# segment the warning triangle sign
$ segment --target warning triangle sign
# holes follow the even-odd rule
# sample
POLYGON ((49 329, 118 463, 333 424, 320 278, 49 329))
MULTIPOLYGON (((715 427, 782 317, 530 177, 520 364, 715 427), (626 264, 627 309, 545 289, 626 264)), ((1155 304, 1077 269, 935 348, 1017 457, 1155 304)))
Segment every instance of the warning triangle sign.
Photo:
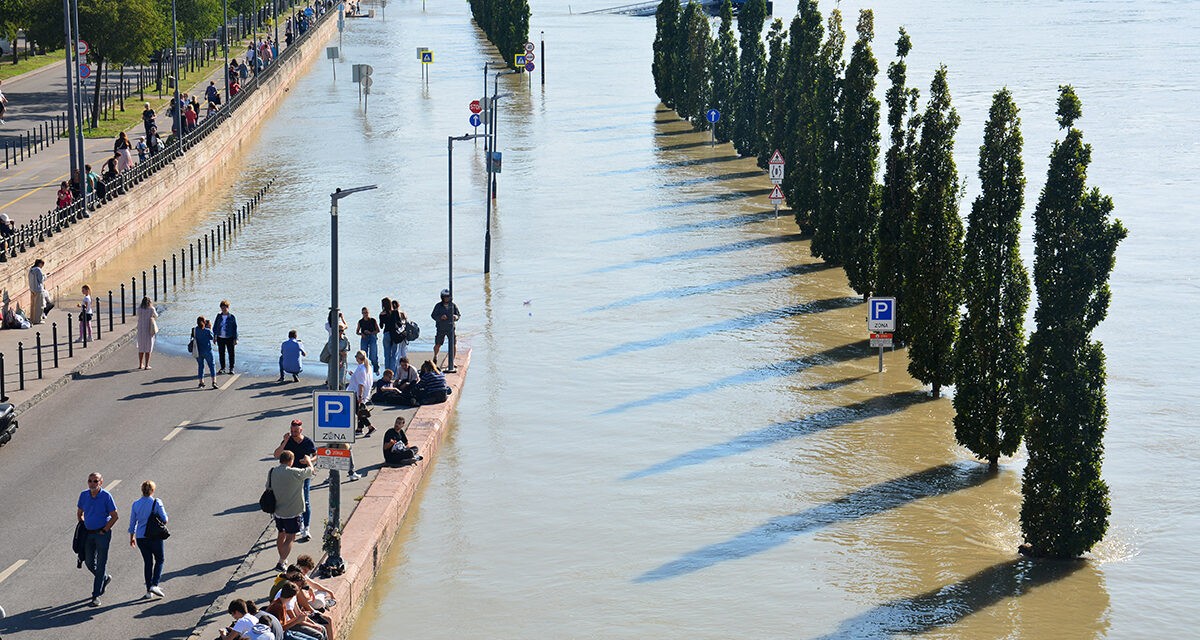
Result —
POLYGON ((770 194, 769 199, 774 200, 783 200, 784 198, 780 185, 775 185, 773 189, 770 194))
POLYGON ((768 163, 769 164, 785 164, 785 161, 779 149, 775 150, 768 163))

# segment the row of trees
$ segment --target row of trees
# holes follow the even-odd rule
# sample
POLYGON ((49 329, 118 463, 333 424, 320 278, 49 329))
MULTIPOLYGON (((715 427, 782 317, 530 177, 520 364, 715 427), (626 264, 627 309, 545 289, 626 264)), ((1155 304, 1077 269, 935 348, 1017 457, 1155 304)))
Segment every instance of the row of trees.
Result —
POLYGON ((528 0, 470 0, 473 19, 495 46, 507 65, 513 67, 515 54, 524 53, 524 44, 528 42, 529 24, 531 14, 528 0))
POLYGON ((1107 284, 1117 245, 1127 234, 1119 221, 1111 221, 1112 200, 1085 185, 1091 150, 1074 124, 1081 114, 1080 102, 1071 86, 1061 87, 1057 115, 1067 137, 1053 146, 1046 183, 1035 210, 1036 327, 1027 346, 1024 324, 1031 288, 1018 248, 1025 187, 1019 112, 1007 89, 994 94, 979 158, 980 194, 972 204, 965 235, 959 208, 964 189, 952 154, 960 119, 952 105, 946 67, 935 71, 924 110, 919 109, 919 91, 908 86, 906 61, 912 41, 901 28, 886 93, 889 142, 879 183, 880 104, 874 96, 878 65, 872 52, 873 22, 871 10, 861 10, 848 62, 843 59, 846 39, 838 9, 822 19, 815 0, 802 0, 788 32, 777 19, 762 42, 765 7, 761 0, 748 1, 740 18, 740 56, 731 32, 732 13, 726 1, 715 40, 698 5, 665 0, 658 11, 653 72, 659 97, 698 129, 708 126, 701 114, 711 106, 724 114, 714 135, 763 164, 777 146, 789 164, 783 189, 800 228, 811 235, 812 255, 844 267, 851 286, 861 295, 896 295, 902 304, 897 338, 908 343, 909 373, 939 394, 944 385, 955 384, 956 439, 995 468, 999 456, 1014 454, 1024 435, 1028 452, 1021 517, 1027 552, 1035 556, 1076 557, 1103 538, 1109 513, 1107 487, 1099 475, 1107 417, 1103 350, 1090 334, 1106 314, 1110 296, 1107 284))

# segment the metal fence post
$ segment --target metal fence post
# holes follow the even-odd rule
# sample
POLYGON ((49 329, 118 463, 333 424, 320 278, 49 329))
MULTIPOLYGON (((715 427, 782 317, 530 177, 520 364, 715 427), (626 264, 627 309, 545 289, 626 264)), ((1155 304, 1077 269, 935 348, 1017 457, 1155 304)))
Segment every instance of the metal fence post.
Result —
POLYGON ((18 368, 19 390, 25 390, 24 368, 24 364, 23 341, 18 341, 18 368))
POLYGON ((72 313, 67 313, 67 340, 68 358, 73 358, 73 346, 74 342, 73 333, 73 328, 72 313))
POLYGON ((126 324, 126 289, 124 283, 122 283, 120 288, 121 292, 121 320, 122 324, 126 324))
POLYGON ((40 331, 35 333, 35 348, 36 354, 37 376, 39 380, 44 378, 43 377, 42 340, 40 331))
POLYGON ((114 324, 113 313, 113 291, 109 289, 108 294, 108 311, 109 325, 108 330, 112 333, 114 324))
POLYGON ((53 356, 54 368, 59 368, 58 334, 57 322, 52 323, 53 356))

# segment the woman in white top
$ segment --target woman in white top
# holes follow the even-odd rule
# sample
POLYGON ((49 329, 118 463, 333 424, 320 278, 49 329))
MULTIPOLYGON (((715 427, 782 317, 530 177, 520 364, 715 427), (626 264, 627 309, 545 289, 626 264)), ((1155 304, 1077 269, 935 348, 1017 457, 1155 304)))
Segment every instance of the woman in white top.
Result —
POLYGON ((147 523, 152 514, 158 515, 165 525, 168 517, 162 502, 154 497, 156 483, 147 479, 141 484, 142 497, 132 503, 130 513, 129 524, 130 546, 139 548, 144 562, 144 575, 147 591, 143 598, 150 599, 156 596, 160 598, 165 595, 159 586, 164 562, 164 541, 160 539, 151 539, 146 537, 147 523))
POLYGON ((83 297, 81 302, 78 306, 80 310, 79 313, 79 337, 75 342, 83 342, 92 340, 91 326, 90 322, 93 318, 93 304, 89 285, 84 284, 81 290, 83 297))
MULTIPOLYGON (((355 392, 359 407, 365 406, 371 394, 374 380, 372 371, 365 351, 359 349, 354 356, 357 366, 352 375, 348 389, 355 392)), ((364 420, 360 409, 360 428, 365 421, 368 430, 366 436, 368 436, 376 430, 374 426, 369 424, 369 420, 364 420)))

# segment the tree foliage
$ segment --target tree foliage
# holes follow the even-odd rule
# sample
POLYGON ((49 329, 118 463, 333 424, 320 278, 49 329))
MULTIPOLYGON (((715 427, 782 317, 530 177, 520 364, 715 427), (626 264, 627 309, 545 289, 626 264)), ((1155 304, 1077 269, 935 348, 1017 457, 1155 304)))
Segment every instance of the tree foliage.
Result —
POLYGON ((527 0, 469 0, 473 18, 496 48, 501 57, 510 68, 514 68, 514 55, 524 53, 524 45, 529 39, 529 30, 530 10, 527 0))
POLYGON ((815 115, 814 129, 816 156, 813 161, 817 169, 817 187, 809 230, 812 234, 810 253, 832 264, 841 264, 837 234, 838 197, 834 189, 835 176, 838 170, 838 137, 840 133, 840 98, 845 64, 843 60, 846 39, 840 10, 834 8, 828 15, 826 27, 826 38, 819 53, 817 83, 815 89, 815 115))
POLYGON ((1022 378, 1025 367, 1024 319, 1030 293, 1029 278, 1020 256, 1019 242, 1025 183, 1021 153, 1023 145, 1018 110, 1007 88, 994 95, 979 157, 980 193, 972 205, 964 248, 963 289, 965 308, 961 323, 961 334, 955 347, 956 389, 953 402, 956 412, 954 420, 957 441, 996 468, 998 457, 1016 452, 1026 420, 1022 378))
MULTIPOLYGON (((222 20, 222 5, 221 0, 177 0, 175 4, 175 11, 179 38, 181 42, 192 41, 212 36, 219 28, 222 20)), ((160 6, 169 30, 172 11, 171 0, 160 0, 160 6)), ((259 6, 265 5, 269 6, 269 2, 258 2, 259 6)), ((170 40, 169 31, 165 39, 170 40)), ((254 8, 250 8, 246 12, 252 12, 254 8)))
POLYGON ((734 124, 738 118, 736 110, 736 101, 738 93, 738 47, 733 28, 733 12, 730 0, 724 0, 720 12, 720 26, 713 47, 713 56, 711 62, 711 84, 712 98, 708 106, 718 110, 721 115, 720 119, 713 125, 715 140, 725 143, 733 138, 734 124))
POLYGON ((929 102, 921 121, 921 134, 915 162, 916 172, 919 177, 914 214, 905 234, 905 243, 914 262, 905 282, 906 313, 911 331, 908 372, 915 378, 932 386, 934 398, 940 396, 941 386, 954 382, 953 349, 957 336, 961 286, 963 227, 958 210, 961 188, 953 156, 954 139, 960 120, 951 103, 945 65, 938 69, 931 85, 929 102))
POLYGON ((705 129, 708 124, 705 118, 705 112, 711 99, 711 80, 709 68, 712 47, 709 21, 702 8, 697 3, 689 2, 682 15, 679 59, 680 63, 680 81, 677 92, 676 109, 679 116, 685 119, 690 119, 695 129, 705 129))
POLYGON ((799 0, 799 10, 790 27, 790 38, 780 79, 781 91, 777 94, 775 117, 782 121, 782 133, 773 140, 782 151, 788 167, 782 186, 783 193, 794 213, 797 224, 804 231, 811 230, 812 215, 820 202, 820 141, 816 124, 821 116, 818 105, 817 86, 819 79, 819 53, 823 36, 821 17, 816 0, 799 0))
POLYGON ((1046 182, 1035 210, 1035 249, 1034 280, 1037 292, 1036 329, 1030 340, 1026 394, 1030 412, 1025 434, 1029 458, 1024 473, 1021 521, 1028 554, 1060 558, 1077 557, 1092 548, 1106 533, 1110 510, 1107 485, 1101 477, 1103 438, 1107 423, 1103 345, 1090 339, 1092 331, 1106 315, 1111 296, 1107 281, 1115 264, 1115 248, 1128 233, 1119 220, 1110 221, 1114 203, 1096 188, 1088 189, 1085 181, 1092 150, 1074 124, 1082 112, 1079 99, 1071 86, 1060 86, 1059 125, 1068 132, 1053 148, 1046 182))
POLYGON ((679 72, 677 40, 680 27, 680 9, 679 0, 664 0, 656 9, 656 35, 653 45, 653 56, 652 71, 657 96, 667 107, 674 107, 677 88, 676 84, 679 72))
POLYGON ((788 36, 781 19, 775 19, 772 23, 767 36, 768 50, 769 55, 764 76, 765 93, 759 103, 759 113, 758 118, 759 136, 757 154, 759 167, 765 169, 774 150, 782 145, 785 128, 781 114, 781 109, 785 103, 787 91, 778 80, 782 74, 788 47, 787 41, 788 36))
POLYGON ((747 0, 738 14, 738 27, 740 34, 739 76, 736 99, 733 139, 735 149, 743 157, 757 156, 764 145, 760 124, 761 104, 768 98, 764 84, 765 70, 767 63, 762 37, 763 28, 767 15, 766 0, 747 0))
POLYGON ((890 146, 886 154, 878 235, 876 293, 886 296, 899 296, 898 304, 901 310, 897 315, 895 336, 898 341, 905 341, 907 320, 904 310, 908 302, 904 297, 905 274, 913 261, 905 252, 905 229, 910 225, 915 203, 915 173, 914 164, 919 128, 919 118, 917 113, 918 89, 906 87, 907 77, 906 57, 911 49, 911 39, 902 27, 896 44, 897 59, 889 65, 888 74, 890 85, 886 95, 890 136, 890 146))
MULTIPOLYGON (((160 47, 169 33, 170 22, 164 18, 155 0, 79 0, 79 36, 90 44, 90 58, 96 62, 95 74, 99 77, 105 62, 130 63, 146 63, 152 53, 160 47)), ((97 127, 100 114, 100 83, 96 81, 93 97, 92 119, 91 127, 97 127)))

